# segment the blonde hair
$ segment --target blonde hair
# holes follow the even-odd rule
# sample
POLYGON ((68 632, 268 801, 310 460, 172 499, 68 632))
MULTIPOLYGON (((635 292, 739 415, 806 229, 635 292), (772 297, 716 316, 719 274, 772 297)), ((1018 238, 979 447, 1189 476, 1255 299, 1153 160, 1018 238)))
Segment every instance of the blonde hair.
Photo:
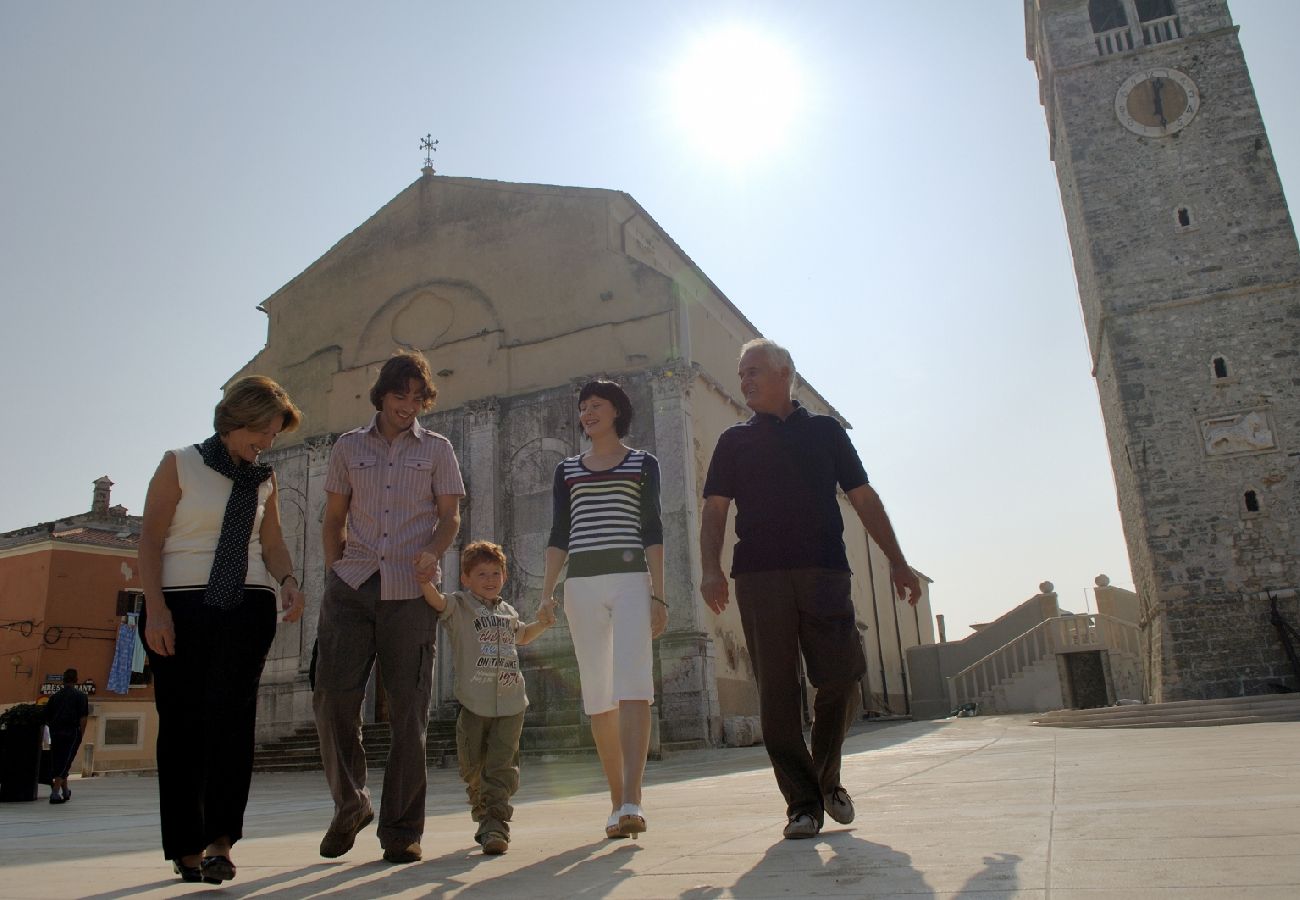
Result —
POLYGON ((294 405, 286 391, 278 383, 264 376, 254 375, 240 378, 229 386, 214 412, 214 428, 218 434, 225 435, 240 428, 265 426, 270 424, 277 415, 281 416, 282 431, 294 431, 302 421, 301 411, 294 405))

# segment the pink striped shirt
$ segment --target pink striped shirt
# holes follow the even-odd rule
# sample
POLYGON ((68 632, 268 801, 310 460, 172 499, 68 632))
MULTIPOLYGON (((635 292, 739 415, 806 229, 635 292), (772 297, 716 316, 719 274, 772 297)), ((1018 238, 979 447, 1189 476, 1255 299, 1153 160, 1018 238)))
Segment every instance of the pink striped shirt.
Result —
POLYGON ((437 522, 437 497, 466 494, 454 449, 445 437, 422 427, 417 421, 390 444, 379 433, 376 416, 369 425, 341 434, 332 450, 325 487, 328 492, 350 496, 344 554, 333 566, 334 573, 355 589, 379 571, 382 600, 409 599, 422 594, 414 573, 414 558, 430 544, 437 522))

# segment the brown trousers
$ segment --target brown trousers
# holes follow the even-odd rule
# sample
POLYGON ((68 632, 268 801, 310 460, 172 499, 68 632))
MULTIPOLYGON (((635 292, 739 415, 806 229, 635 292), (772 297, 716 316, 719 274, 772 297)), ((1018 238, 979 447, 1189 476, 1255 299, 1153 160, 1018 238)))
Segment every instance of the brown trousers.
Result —
POLYGON ((479 825, 475 838, 480 844, 487 833, 496 832, 508 838, 513 810, 510 800, 519 786, 519 747, 524 718, 524 712, 509 716, 490 717, 480 716, 463 707, 458 715, 456 733, 460 775, 465 783, 473 820, 479 825))
POLYGON ((355 590, 331 571, 328 577, 318 628, 318 655, 313 703, 325 774, 336 806, 331 830, 349 830, 372 809, 366 781, 367 767, 361 736, 361 712, 367 682, 377 658, 386 695, 392 741, 384 773, 378 837, 383 848, 398 848, 420 840, 424 829, 427 776, 426 739, 431 691, 436 613, 420 598, 381 602, 378 573, 355 590))
POLYGON ((747 647, 758 681, 761 720, 764 742, 780 789, 786 801, 788 817, 804 813, 823 823, 823 796, 840 786, 841 752, 859 679, 865 674, 866 665, 851 597, 851 572, 812 568, 741 574, 735 578, 737 600, 747 647), (808 677, 816 689, 810 751, 803 735, 798 660, 802 651, 808 677))

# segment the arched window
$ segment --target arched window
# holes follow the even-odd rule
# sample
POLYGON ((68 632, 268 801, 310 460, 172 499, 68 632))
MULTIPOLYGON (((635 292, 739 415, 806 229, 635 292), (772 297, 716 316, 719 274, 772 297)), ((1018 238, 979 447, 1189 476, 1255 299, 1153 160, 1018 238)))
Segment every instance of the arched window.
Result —
POLYGON ((1089 0, 1089 13, 1092 29, 1096 34, 1127 26, 1128 23, 1122 0, 1089 0))
POLYGON ((1244 502, 1246 511, 1251 513, 1260 512, 1260 506, 1257 494, 1254 490, 1247 490, 1244 495, 1244 502))
POLYGON ((1173 0, 1135 0, 1136 11, 1140 22, 1146 22, 1175 15, 1173 0))
POLYGON ((1225 358, 1221 356, 1215 356, 1212 362, 1213 372, 1216 379, 1228 378, 1228 367, 1225 358))

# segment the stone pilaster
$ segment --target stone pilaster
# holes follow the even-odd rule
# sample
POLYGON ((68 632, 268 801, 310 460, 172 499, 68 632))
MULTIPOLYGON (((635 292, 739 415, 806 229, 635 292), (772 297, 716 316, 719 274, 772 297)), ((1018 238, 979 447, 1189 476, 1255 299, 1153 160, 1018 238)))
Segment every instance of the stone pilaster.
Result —
POLYGON ((661 470, 661 509, 665 539, 665 598, 670 605, 668 630, 659 642, 661 736, 664 743, 692 740, 716 741, 720 735, 721 723, 712 640, 702 620, 705 611, 696 590, 700 567, 696 542, 699 531, 696 476, 693 453, 693 438, 687 389, 693 378, 693 366, 667 366, 651 371, 655 447, 661 470))

